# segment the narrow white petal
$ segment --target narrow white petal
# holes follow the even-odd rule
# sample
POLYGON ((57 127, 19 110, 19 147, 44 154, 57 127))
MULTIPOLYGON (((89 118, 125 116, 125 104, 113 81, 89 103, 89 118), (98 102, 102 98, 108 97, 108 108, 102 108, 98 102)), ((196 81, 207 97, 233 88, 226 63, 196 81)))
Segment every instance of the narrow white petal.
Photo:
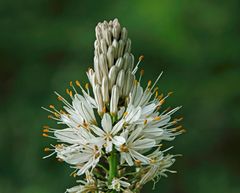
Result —
POLYGON ((104 131, 106 132, 110 132, 112 129, 112 123, 111 116, 107 113, 106 112, 103 116, 101 124, 103 128, 104 131))
POLYGON ((125 138, 121 136, 114 136, 113 140, 113 144, 119 147, 120 146, 126 142, 125 138))

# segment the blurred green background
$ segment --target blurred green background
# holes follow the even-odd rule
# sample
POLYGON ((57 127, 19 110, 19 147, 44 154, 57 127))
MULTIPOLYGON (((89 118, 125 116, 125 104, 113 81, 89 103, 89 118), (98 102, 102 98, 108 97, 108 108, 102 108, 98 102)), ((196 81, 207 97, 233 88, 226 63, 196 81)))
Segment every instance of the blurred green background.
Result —
MULTIPOLYGON (((26 1, 0 0, 0 7, 0 110, 0 148, 1 152, 0 161, 0 193, 16 192, 21 193, 59 193, 75 184, 75 179, 69 176, 71 171, 67 165, 58 162, 53 158, 42 160, 44 155, 43 148, 54 141, 41 137, 41 126, 47 124, 54 126, 54 122, 47 120, 47 114, 39 107, 57 103, 53 91, 64 93, 69 81, 78 79, 82 82, 86 81, 85 71, 93 62, 93 42, 95 38, 95 25, 100 21, 112 19, 117 17, 122 25, 127 27, 133 46, 133 52, 137 58, 141 54, 146 55, 141 67, 145 69, 144 81, 155 78, 160 71, 164 70, 164 75, 158 84, 162 92, 174 91, 174 95, 167 100, 166 106, 184 105, 179 114, 184 116, 184 124, 188 133, 178 137, 173 143, 175 147, 171 152, 184 154, 172 168, 177 170, 178 174, 169 175, 169 178, 162 178, 153 192, 158 193, 240 193, 240 159, 239 145, 240 135, 240 66, 240 23, 239 10, 240 4, 238 0, 219 1, 199 0, 170 0, 94 1, 50 0, 26 1)), ((143 190, 143 193, 151 192, 152 183, 143 190)))

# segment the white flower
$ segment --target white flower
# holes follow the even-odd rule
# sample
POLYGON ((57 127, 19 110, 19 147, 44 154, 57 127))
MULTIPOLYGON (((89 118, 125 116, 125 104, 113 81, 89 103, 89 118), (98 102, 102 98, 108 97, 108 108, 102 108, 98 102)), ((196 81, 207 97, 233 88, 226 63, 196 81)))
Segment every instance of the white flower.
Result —
POLYGON ((66 193, 68 192, 69 193, 80 193, 93 192, 97 191, 98 186, 97 183, 96 179, 93 176, 89 171, 86 171, 86 181, 80 180, 76 181, 81 184, 78 185, 73 187, 66 190, 66 193))
MULTIPOLYGON (((131 184, 121 179, 125 179, 123 178, 114 178, 112 181, 111 186, 110 184, 109 189, 112 189, 118 191, 116 192, 123 191, 124 191, 124 189, 129 187, 131 184)), ((126 178, 125 180, 127 180, 126 178)))
POLYGON ((64 104, 61 110, 57 110, 53 105, 49 105, 50 109, 42 108, 51 113, 48 117, 56 121, 62 128, 56 129, 45 125, 43 131, 43 136, 57 140, 57 144, 44 149, 52 152, 43 158, 46 158, 55 154, 58 159, 67 163, 74 169, 73 176, 86 174, 84 180, 76 180, 80 184, 69 189, 65 192, 72 193, 105 192, 114 191, 127 193, 138 192, 143 185, 151 180, 158 181, 161 176, 166 176, 166 172, 175 172, 167 169, 174 163, 175 159, 173 155, 163 155, 168 149, 162 152, 160 149, 163 140, 170 141, 180 134, 184 131, 181 126, 175 126, 183 118, 172 119, 172 115, 182 107, 170 109, 162 110, 164 102, 171 94, 171 92, 166 95, 159 94, 156 85, 162 74, 162 72, 153 84, 150 80, 145 88, 140 85, 143 74, 143 69, 140 73, 140 77, 137 81, 135 77, 141 61, 144 59, 141 55, 136 65, 134 65, 134 57, 131 51, 131 41, 128 37, 128 33, 125 27, 121 27, 117 19, 112 20, 114 21, 98 23, 96 27, 96 40, 94 43, 94 67, 88 69, 87 74, 91 87, 87 82, 84 89, 77 80, 74 85, 70 82, 70 88, 65 89, 70 98, 70 102, 55 92, 59 100, 64 104), (79 94, 75 86, 79 87, 82 94, 79 94))
POLYGON ((94 144, 87 144, 85 145, 80 145, 62 146, 58 146, 56 147, 57 157, 72 165, 75 165, 78 170, 77 174, 80 175, 84 174, 86 171, 92 168, 93 169, 97 164, 98 163, 101 156, 101 144, 98 146, 94 144))
POLYGON ((177 172, 168 169, 175 161, 175 156, 167 154, 165 157, 163 153, 167 151, 172 148, 168 148, 168 149, 164 151, 160 151, 159 149, 155 150, 152 154, 149 155, 150 160, 150 164, 146 168, 142 169, 146 171, 144 175, 142 177, 139 183, 142 185, 152 180, 156 181, 154 182, 156 183, 159 179, 160 176, 164 176, 166 177, 168 176, 164 173, 167 172, 175 173, 177 172))
POLYGON ((113 144, 117 146, 119 146, 125 143, 125 139, 121 136, 116 136, 117 133, 122 129, 123 125, 123 121, 119 121, 113 128, 112 124, 112 120, 109 114, 107 113, 106 112, 103 116, 101 123, 102 127, 102 129, 94 125, 90 125, 92 126, 90 127, 95 134, 99 136, 102 140, 106 149, 107 154, 108 153, 112 151, 113 144))
POLYGON ((144 164, 148 164, 149 162, 149 158, 140 153, 146 150, 151 150, 149 149, 153 148, 156 144, 154 139, 143 138, 145 137, 142 134, 141 136, 142 128, 138 127, 140 128, 136 128, 130 135, 128 130, 125 130, 121 135, 125 138, 126 142, 126 143, 116 147, 119 152, 120 152, 121 158, 121 164, 122 164, 126 161, 130 167, 131 166, 135 164, 134 163, 133 160, 137 160, 144 164))

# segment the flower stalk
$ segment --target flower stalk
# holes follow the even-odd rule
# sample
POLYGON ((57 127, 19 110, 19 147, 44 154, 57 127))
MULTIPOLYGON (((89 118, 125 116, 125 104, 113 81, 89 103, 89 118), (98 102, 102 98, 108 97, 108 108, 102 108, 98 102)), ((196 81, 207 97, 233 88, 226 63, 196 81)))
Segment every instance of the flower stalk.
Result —
POLYGON ((43 136, 56 140, 56 144, 44 149, 47 152, 51 152, 43 158, 45 158, 55 155, 58 160, 68 163, 74 171, 71 176, 78 177, 77 185, 66 190, 67 193, 119 193, 139 193, 143 185, 151 181, 157 182, 161 176, 167 177, 167 173, 176 173, 169 169, 175 161, 176 155, 172 155, 167 152, 173 147, 162 149, 163 141, 171 141, 181 134, 185 131, 182 126, 178 125, 182 118, 172 118, 173 114, 181 108, 180 106, 172 109, 163 107, 166 100, 171 94, 171 92, 165 95, 159 92, 157 85, 162 73, 157 78, 155 82, 149 81, 145 87, 140 84, 143 77, 143 70, 137 75, 138 68, 143 58, 141 55, 135 65, 134 55, 131 52, 131 42, 126 28, 121 26, 116 18, 113 21, 98 23, 96 27, 96 40, 94 43, 94 63, 93 68, 88 69, 87 74, 89 81, 85 86, 82 86, 79 81, 71 82, 66 90, 69 99, 65 99, 59 93, 55 92, 59 101, 63 103, 63 107, 59 110, 53 105, 43 109, 50 113, 49 118, 55 121, 63 127, 54 128, 50 126, 44 126, 43 131, 43 136))

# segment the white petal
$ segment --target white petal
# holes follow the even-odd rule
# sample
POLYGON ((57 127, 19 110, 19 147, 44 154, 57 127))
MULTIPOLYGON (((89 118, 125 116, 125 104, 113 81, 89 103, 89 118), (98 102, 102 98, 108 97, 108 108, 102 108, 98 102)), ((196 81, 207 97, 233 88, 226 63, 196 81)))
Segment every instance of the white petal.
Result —
POLYGON ((134 157, 136 159, 141 161, 142 163, 147 164, 149 163, 149 158, 141 154, 134 150, 129 150, 129 152, 133 158, 134 157))
POLYGON ((112 123, 111 116, 107 113, 106 112, 103 116, 102 121, 101 123, 104 131, 106 132, 110 132, 112 129, 112 123))
POLYGON ((124 121, 122 120, 118 122, 117 121, 116 126, 115 124, 111 132, 112 135, 116 135, 123 127, 124 121))
POLYGON ((113 140, 113 144, 117 146, 118 147, 125 143, 126 141, 124 137, 120 136, 114 136, 113 140))
POLYGON ((134 142, 133 142, 132 146, 133 144, 133 149, 135 150, 139 150, 151 148, 155 146, 156 144, 154 139, 139 139, 141 140, 137 140, 134 142))
POLYGON ((129 166, 133 166, 134 165, 133 161, 131 157, 128 153, 123 152, 122 154, 121 152, 121 156, 123 156, 123 159, 127 162, 129 166))
POLYGON ((112 150, 113 142, 108 140, 106 142, 106 147, 105 148, 107 153, 110 153, 112 150))
POLYGON ((105 132, 100 128, 94 125, 91 125, 90 128, 96 135, 100 136, 104 136, 105 134, 105 132))
POLYGON ((135 139, 139 137, 142 131, 142 129, 143 128, 139 127, 137 129, 132 132, 127 141, 128 143, 132 143, 135 139))

